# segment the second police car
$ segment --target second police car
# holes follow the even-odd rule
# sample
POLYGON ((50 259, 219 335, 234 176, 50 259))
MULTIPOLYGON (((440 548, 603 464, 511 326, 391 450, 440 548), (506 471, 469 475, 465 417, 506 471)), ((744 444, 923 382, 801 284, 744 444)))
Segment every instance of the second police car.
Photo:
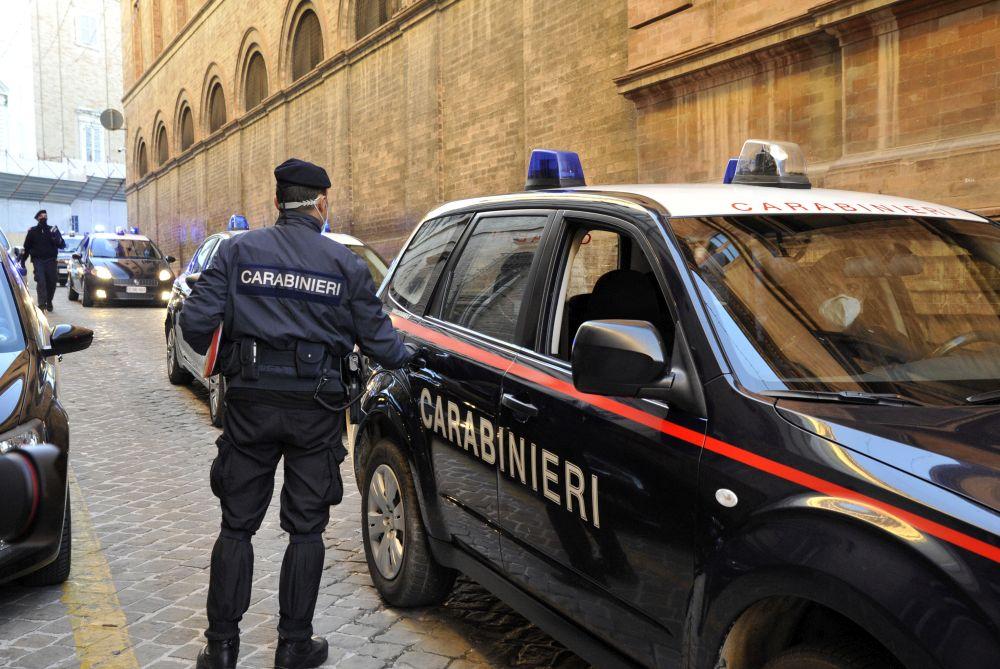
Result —
MULTIPOLYGON (((199 355, 185 342, 180 329, 178 314, 202 271, 208 267, 223 240, 249 230, 249 223, 243 215, 232 215, 225 231, 207 237, 193 253, 187 266, 174 282, 164 325, 167 345, 167 371, 170 382, 176 385, 185 385, 195 380, 209 391, 209 411, 212 424, 221 427, 224 410, 225 379, 220 373, 206 378, 204 371, 206 356, 199 355)), ((327 226, 323 232, 323 236, 344 245, 362 259, 368 267, 377 286, 381 283, 388 269, 384 260, 372 249, 359 240, 349 235, 330 232, 327 226)))
POLYGON ((154 242, 139 233, 137 228, 117 230, 114 234, 101 231, 88 234, 71 257, 68 273, 68 298, 72 301, 80 300, 85 308, 96 304, 133 303, 165 305, 170 296, 170 289, 175 277, 169 266, 175 259, 162 253, 154 242))
POLYGON ((427 215, 394 263, 381 292, 396 324, 422 351, 407 371, 376 370, 367 385, 354 453, 369 571, 383 599, 400 607, 442 602, 461 570, 597 665, 744 669, 996 668, 1000 652, 1000 228, 981 217, 950 207, 883 195, 811 189, 797 145, 750 140, 721 185, 620 185, 586 188, 576 154, 535 152, 528 187, 544 190, 451 203, 427 215))

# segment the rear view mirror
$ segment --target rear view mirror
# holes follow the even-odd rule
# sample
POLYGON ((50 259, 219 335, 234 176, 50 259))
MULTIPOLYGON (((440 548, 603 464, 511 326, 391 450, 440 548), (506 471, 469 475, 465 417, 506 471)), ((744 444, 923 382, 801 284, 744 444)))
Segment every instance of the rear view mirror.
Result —
POLYGON ((52 329, 49 347, 42 352, 46 357, 65 354, 83 350, 89 347, 92 343, 94 334, 92 330, 77 326, 66 324, 59 324, 52 329))
POLYGON ((654 383, 662 377, 667 366, 663 342, 657 330, 648 322, 624 320, 586 321, 577 331, 572 351, 572 369, 574 386, 580 391, 600 395, 635 397, 643 387, 654 383))
POLYGON ((185 276, 185 282, 189 288, 193 289, 196 283, 200 280, 201 274, 200 272, 195 272, 185 276))
POLYGON ((168 264, 172 263, 176 261, 175 257, 171 255, 166 255, 165 259, 168 264))

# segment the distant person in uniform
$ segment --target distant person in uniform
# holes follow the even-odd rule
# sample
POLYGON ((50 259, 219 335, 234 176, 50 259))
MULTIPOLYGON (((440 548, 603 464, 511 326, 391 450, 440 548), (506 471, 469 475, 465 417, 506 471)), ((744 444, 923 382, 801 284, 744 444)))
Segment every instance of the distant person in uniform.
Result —
POLYGON ((32 260, 36 285, 38 307, 44 310, 53 311, 53 300, 58 280, 57 261, 58 252, 66 246, 59 229, 48 224, 46 210, 42 209, 35 214, 36 225, 29 229, 25 238, 21 262, 22 266, 29 256, 32 260))
POLYGON ((196 661, 200 669, 235 667, 239 649, 239 624, 250 603, 253 568, 252 536, 260 527, 273 493, 275 469, 283 456, 285 476, 281 499, 281 527, 290 535, 280 572, 278 642, 274 664, 282 669, 317 667, 327 659, 328 641, 313 636, 312 622, 325 555, 322 534, 328 522, 330 506, 340 503, 343 491, 339 467, 347 453, 342 443, 344 388, 341 378, 341 361, 356 345, 386 368, 400 368, 413 356, 385 314, 365 262, 344 246, 321 235, 328 213, 327 190, 331 184, 324 168, 293 158, 275 168, 277 221, 273 227, 253 230, 223 241, 209 268, 202 273, 180 315, 182 334, 194 350, 205 355, 217 327, 223 323, 222 370, 228 385, 223 431, 210 475, 212 490, 222 503, 222 526, 212 554, 207 610, 207 644, 196 661))

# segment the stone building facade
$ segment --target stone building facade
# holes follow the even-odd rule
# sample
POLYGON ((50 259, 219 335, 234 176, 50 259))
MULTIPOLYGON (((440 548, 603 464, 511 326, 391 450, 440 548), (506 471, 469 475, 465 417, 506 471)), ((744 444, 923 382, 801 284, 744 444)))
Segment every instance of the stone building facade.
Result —
POLYGON ((258 226, 273 220, 273 166, 290 155, 324 164, 331 173, 334 229, 353 232, 390 257, 420 216, 443 200, 521 189, 528 153, 535 147, 578 149, 591 183, 719 180, 726 162, 750 136, 778 137, 804 145, 815 185, 910 195, 997 215, 1000 206, 1000 0, 934 0, 298 0, 248 3, 242 0, 130 0, 122 2, 129 220, 158 237, 165 250, 185 260, 203 235, 221 227, 232 213, 244 213, 258 226))

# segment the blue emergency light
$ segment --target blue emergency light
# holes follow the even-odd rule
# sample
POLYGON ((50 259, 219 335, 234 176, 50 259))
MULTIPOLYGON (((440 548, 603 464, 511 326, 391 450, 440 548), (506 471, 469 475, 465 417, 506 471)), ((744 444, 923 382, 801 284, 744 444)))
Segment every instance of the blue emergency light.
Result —
POLYGON ((578 154, 574 152, 539 149, 532 151, 529 166, 525 190, 531 191, 544 189, 577 187, 586 185, 585 178, 580 159, 578 154))
POLYGON ((136 235, 140 235, 140 230, 138 226, 130 226, 128 230, 130 234, 136 235))
POLYGON ((739 162, 739 158, 731 158, 728 162, 725 171, 723 181, 724 184, 731 184, 736 173, 739 162))
POLYGON ((811 184, 806 172, 806 162, 801 148, 795 143, 770 140, 750 140, 745 141, 732 178, 732 183, 736 184, 801 189, 811 188, 811 184))
POLYGON ((249 230, 250 226, 248 221, 243 215, 235 214, 230 217, 228 224, 228 230, 232 231, 243 230, 249 230))
POLYGON ((323 227, 321 232, 324 233, 330 233, 332 232, 331 227, 329 221, 326 221, 323 227))
POLYGON ((116 235, 125 235, 127 230, 123 227, 119 226, 120 227, 116 227, 115 232, 116 235))

